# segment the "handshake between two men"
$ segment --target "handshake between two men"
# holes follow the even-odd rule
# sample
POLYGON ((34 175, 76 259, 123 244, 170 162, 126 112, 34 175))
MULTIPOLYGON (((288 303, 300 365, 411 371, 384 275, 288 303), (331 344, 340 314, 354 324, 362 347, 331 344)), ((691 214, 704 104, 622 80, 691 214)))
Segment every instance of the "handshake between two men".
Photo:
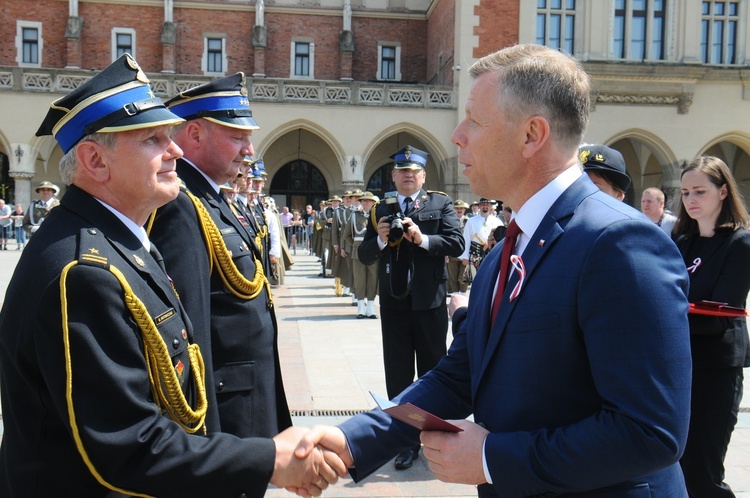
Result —
MULTIPOLYGON (((293 455, 299 462, 299 468, 292 465, 285 465, 287 474, 299 470, 304 473, 295 477, 279 475, 278 484, 275 471, 271 482, 279 487, 283 478, 287 478, 289 482, 297 481, 304 484, 283 484, 284 488, 301 496, 318 496, 328 485, 336 482, 339 476, 344 478, 347 469, 352 469, 352 475, 356 481, 367 476, 369 472, 357 474, 353 468, 355 463, 342 428, 332 426, 318 425, 302 435, 293 455), (300 469, 308 458, 312 458, 312 469, 300 469)), ((482 450, 488 431, 481 426, 467 420, 449 421, 460 428, 463 432, 422 431, 419 438, 424 446, 423 452, 430 468, 440 481, 476 485, 486 483, 482 461, 482 450)), ((399 452, 397 448, 385 448, 379 445, 365 445, 360 450, 379 452, 384 450, 390 458, 399 452)), ((291 428, 274 438, 278 444, 292 444, 292 438, 280 437, 291 431, 304 431, 305 429, 291 428)), ((346 422, 357 424, 358 416, 346 422)), ((284 446, 285 451, 276 453, 285 453, 288 446, 284 446)), ((277 469, 280 462, 277 456, 277 469)))

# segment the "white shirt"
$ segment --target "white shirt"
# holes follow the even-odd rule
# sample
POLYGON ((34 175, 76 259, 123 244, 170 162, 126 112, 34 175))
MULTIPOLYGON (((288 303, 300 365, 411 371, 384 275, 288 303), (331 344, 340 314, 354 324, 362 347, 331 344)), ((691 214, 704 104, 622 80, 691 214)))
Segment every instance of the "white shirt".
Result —
POLYGON ((146 250, 148 253, 150 250, 151 244, 148 238, 146 231, 142 226, 138 226, 135 222, 111 206, 99 199, 95 197, 96 200, 116 216, 138 239, 146 250))
POLYGON ((497 227, 504 223, 496 216, 491 214, 486 218, 479 216, 475 216, 467 220, 464 229, 463 234, 465 243, 465 247, 464 251, 460 257, 462 259, 469 259, 471 242, 476 242, 483 246, 486 242, 490 234, 497 227))

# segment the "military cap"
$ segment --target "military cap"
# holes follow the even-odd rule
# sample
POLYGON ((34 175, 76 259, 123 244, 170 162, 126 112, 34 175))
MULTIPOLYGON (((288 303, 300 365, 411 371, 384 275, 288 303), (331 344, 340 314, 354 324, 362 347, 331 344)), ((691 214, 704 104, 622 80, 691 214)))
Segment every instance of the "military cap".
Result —
POLYGON ((258 130, 259 127, 252 117, 252 112, 249 105, 244 73, 239 72, 232 75, 217 79, 199 86, 187 90, 168 100, 166 104, 172 112, 187 120, 202 118, 226 126, 246 130, 258 130))
POLYGON ((469 205, 464 201, 460 199, 457 199, 453 204, 454 208, 460 208, 469 209, 469 205))
POLYGON ((51 182, 45 180, 40 183, 34 190, 38 193, 40 190, 45 189, 50 189, 55 191, 54 195, 57 195, 59 192, 59 187, 51 182))
POLYGON ((267 176, 267 172, 262 158, 258 158, 254 163, 255 167, 257 168, 263 178, 267 176))
POLYGON ((258 166, 258 161, 257 161, 252 164, 251 169, 249 172, 249 177, 253 180, 263 180, 264 178, 261 171, 258 166))
POLYGON ((352 191, 345 191, 342 196, 342 198, 351 197, 352 195, 352 191))
POLYGON ((329 200, 330 202, 337 201, 341 202, 342 200, 342 198, 337 195, 333 195, 329 200))
POLYGON ((356 189, 351 192, 351 196, 354 197, 361 198, 363 195, 363 191, 362 193, 361 189, 356 189))
POLYGON ((488 203, 493 204, 497 202, 493 199, 481 198, 477 201, 479 204, 484 203, 488 203))
POLYGON ((131 55, 126 53, 88 81, 66 95, 54 101, 35 136, 53 135, 65 154, 84 137, 93 133, 109 133, 181 123, 183 120, 168 110, 162 100, 154 95, 149 84, 148 78, 131 55))
POLYGON ((394 160, 394 169, 414 169, 419 170, 423 169, 426 164, 429 153, 422 151, 411 146, 409 145, 401 149, 390 157, 394 160))
POLYGON ((583 165, 584 171, 594 171, 613 183, 618 188, 626 193, 631 183, 631 178, 627 175, 624 158, 620 152, 605 145, 586 145, 579 148, 579 157, 583 165))
POLYGON ((362 194, 359 198, 360 201, 367 200, 369 200, 377 202, 378 198, 375 196, 369 191, 366 191, 362 193, 362 194))

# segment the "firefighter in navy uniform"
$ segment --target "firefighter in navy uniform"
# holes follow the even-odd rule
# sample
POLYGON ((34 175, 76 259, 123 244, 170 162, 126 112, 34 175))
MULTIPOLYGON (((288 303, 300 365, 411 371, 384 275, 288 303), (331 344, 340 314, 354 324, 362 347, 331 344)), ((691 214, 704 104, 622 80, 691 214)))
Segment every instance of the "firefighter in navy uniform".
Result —
POLYGON ((169 137, 170 127, 181 122, 151 91, 147 77, 128 53, 90 80, 53 103, 36 135, 54 135, 62 150, 61 178, 71 186, 29 243, 15 269, 0 316, 0 391, 2 396, 4 435, 0 449, 0 497, 13 498, 60 496, 104 497, 117 495, 158 496, 263 496, 269 482, 304 482, 302 468, 275 469, 279 462, 294 458, 283 448, 300 437, 291 429, 276 440, 244 440, 225 434, 206 435, 207 400, 202 352, 193 342, 193 330, 155 248, 142 228, 152 210, 177 197, 180 187, 173 165, 183 153, 169 137))
POLYGON ((176 127, 172 135, 186 156, 177 162, 177 173, 185 185, 177 199, 158 210, 152 220, 149 235, 159 245, 176 287, 192 320, 211 332, 195 336, 202 350, 211 351, 211 364, 207 366, 207 387, 210 407, 214 400, 218 413, 209 413, 208 430, 226 432, 242 437, 270 437, 292 425, 282 381, 278 351, 277 326, 270 288, 261 263, 263 256, 254 239, 237 218, 223 196, 219 196, 219 185, 237 178, 246 156, 254 154, 249 136, 259 127, 252 117, 247 98, 244 75, 237 73, 188 90, 166 101, 170 110, 188 121, 176 127))
MULTIPOLYGON (((391 399, 413 382, 415 357, 418 377, 432 369, 445 354, 448 319, 446 303, 446 256, 458 256, 464 251, 464 240, 452 201, 445 193, 421 189, 427 176, 424 170, 429 154, 408 145, 390 157, 395 160, 392 177, 398 191, 389 193, 371 210, 371 220, 358 251, 359 260, 366 265, 379 263, 379 286, 381 325, 387 393, 391 399), (398 226, 403 226, 403 236, 395 236, 398 226), (402 214, 404 218, 397 221, 397 213, 402 214)), ((417 446, 396 458, 396 468, 400 470, 411 467, 420 450, 417 446)))

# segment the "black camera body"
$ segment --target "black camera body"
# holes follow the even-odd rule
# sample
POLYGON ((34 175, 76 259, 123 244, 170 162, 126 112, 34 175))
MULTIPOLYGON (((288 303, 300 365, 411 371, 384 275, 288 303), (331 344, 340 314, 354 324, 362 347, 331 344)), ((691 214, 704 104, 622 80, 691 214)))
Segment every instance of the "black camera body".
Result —
POLYGON ((403 221, 405 217, 398 201, 398 196, 397 192, 387 192, 384 197, 384 202, 390 212, 385 216, 386 220, 390 225, 390 231, 388 237, 389 242, 396 243, 402 239, 404 232, 403 221))

